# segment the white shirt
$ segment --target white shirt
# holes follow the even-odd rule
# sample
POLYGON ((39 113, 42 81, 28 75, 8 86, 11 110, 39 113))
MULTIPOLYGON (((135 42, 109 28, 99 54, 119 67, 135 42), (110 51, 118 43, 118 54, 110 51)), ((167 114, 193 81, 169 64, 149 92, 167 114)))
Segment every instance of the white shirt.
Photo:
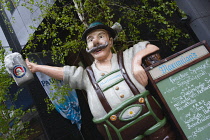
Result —
MULTIPOLYGON (((98 98, 98 97, 90 81, 86 71, 85 69, 81 67, 69 66, 64 66, 64 83, 69 84, 71 88, 76 89, 81 89, 86 90, 87 93, 89 106, 91 111, 94 118, 95 119, 99 119, 105 115, 107 114, 98 98)), ((134 96, 130 89, 124 80, 114 86, 103 92, 106 98, 112 109, 113 109, 117 106, 122 102, 130 97, 134 96)), ((128 49, 123 52, 124 62, 125 68, 131 80, 138 89, 141 92, 145 91, 145 89, 134 77, 132 73, 132 67, 131 69, 132 61, 132 60, 136 53, 146 48, 146 46, 149 42, 147 41, 143 41, 145 42, 140 42, 136 44, 132 47, 128 49)), ((120 79, 121 72, 116 72, 116 73, 112 75, 112 76, 105 79, 100 83, 98 84, 101 85, 102 90, 108 86, 105 84, 110 84, 113 80, 118 79, 120 79)), ((97 82, 104 74, 108 74, 107 72, 98 70, 94 62, 91 66, 94 72, 95 77, 97 82)), ((111 72, 119 69, 118 63, 117 60, 117 55, 113 54, 111 61, 112 65, 111 72)))

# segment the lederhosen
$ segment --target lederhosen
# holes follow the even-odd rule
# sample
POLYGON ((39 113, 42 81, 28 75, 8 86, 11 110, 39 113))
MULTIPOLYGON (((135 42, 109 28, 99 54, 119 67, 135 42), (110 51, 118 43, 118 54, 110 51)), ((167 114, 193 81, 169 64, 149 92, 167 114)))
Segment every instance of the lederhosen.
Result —
POLYGON ((119 68, 125 81, 130 88, 134 96, 129 98, 123 102, 117 107, 112 110, 111 106, 110 106, 105 97, 95 78, 92 68, 88 67, 86 70, 92 84, 97 94, 100 101, 104 108, 107 113, 107 115, 102 118, 97 120, 93 118, 93 122, 96 123, 99 130, 105 139, 112 140, 129 140, 133 139, 136 140, 140 140, 146 136, 150 135, 158 130, 166 124, 166 120, 163 114, 159 105, 154 98, 150 95, 149 91, 147 91, 140 93, 136 87, 130 79, 124 67, 123 56, 123 52, 119 52, 117 56, 118 60, 119 68))

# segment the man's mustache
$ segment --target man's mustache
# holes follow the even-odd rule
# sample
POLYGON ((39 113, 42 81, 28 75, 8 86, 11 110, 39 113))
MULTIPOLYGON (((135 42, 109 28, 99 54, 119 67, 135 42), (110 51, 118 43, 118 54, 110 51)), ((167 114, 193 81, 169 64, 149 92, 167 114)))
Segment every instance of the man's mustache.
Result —
POLYGON ((99 49, 103 49, 107 47, 108 46, 108 42, 105 42, 105 44, 102 44, 97 46, 90 49, 86 48, 86 52, 89 53, 95 52, 95 51, 99 49))

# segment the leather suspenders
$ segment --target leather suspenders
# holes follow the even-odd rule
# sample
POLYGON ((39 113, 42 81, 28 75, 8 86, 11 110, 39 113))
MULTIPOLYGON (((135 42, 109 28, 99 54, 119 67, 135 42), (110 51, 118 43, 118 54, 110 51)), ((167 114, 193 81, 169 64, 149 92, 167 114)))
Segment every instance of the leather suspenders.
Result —
POLYGON ((112 110, 112 109, 105 97, 101 89, 96 81, 93 71, 91 67, 92 66, 90 66, 86 68, 87 73, 90 80, 95 90, 102 105, 107 113, 112 110))
POLYGON ((124 78, 127 84, 130 88, 133 94, 136 95, 140 93, 139 91, 130 79, 127 73, 124 65, 123 52, 121 51, 117 53, 117 58, 119 66, 119 67, 124 78))
MULTIPOLYGON (((97 83, 92 69, 90 65, 89 67, 86 68, 87 73, 90 80, 97 94, 100 101, 104 108, 107 113, 112 110, 112 109, 105 97, 101 89, 97 83)), ((125 69, 124 65, 123 56, 123 52, 121 51, 117 53, 117 55, 119 67, 123 76, 125 81, 126 81, 127 84, 130 88, 134 95, 136 95, 140 93, 136 87, 130 79, 125 69)))

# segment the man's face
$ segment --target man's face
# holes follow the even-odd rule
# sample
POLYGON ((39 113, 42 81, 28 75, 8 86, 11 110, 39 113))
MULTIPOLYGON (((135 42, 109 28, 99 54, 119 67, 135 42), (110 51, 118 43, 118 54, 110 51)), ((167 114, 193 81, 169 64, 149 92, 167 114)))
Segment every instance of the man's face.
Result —
POLYGON ((88 35, 86 39, 87 43, 87 46, 89 50, 95 47, 98 47, 99 45, 103 45, 107 44, 108 46, 106 48, 100 49, 96 49, 96 51, 92 52, 91 53, 92 56, 97 60, 101 61, 106 60, 106 59, 111 52, 111 49, 110 49, 113 43, 113 42, 112 38, 109 38, 109 35, 107 31, 103 29, 98 29, 96 30, 95 30, 89 34, 88 35))

